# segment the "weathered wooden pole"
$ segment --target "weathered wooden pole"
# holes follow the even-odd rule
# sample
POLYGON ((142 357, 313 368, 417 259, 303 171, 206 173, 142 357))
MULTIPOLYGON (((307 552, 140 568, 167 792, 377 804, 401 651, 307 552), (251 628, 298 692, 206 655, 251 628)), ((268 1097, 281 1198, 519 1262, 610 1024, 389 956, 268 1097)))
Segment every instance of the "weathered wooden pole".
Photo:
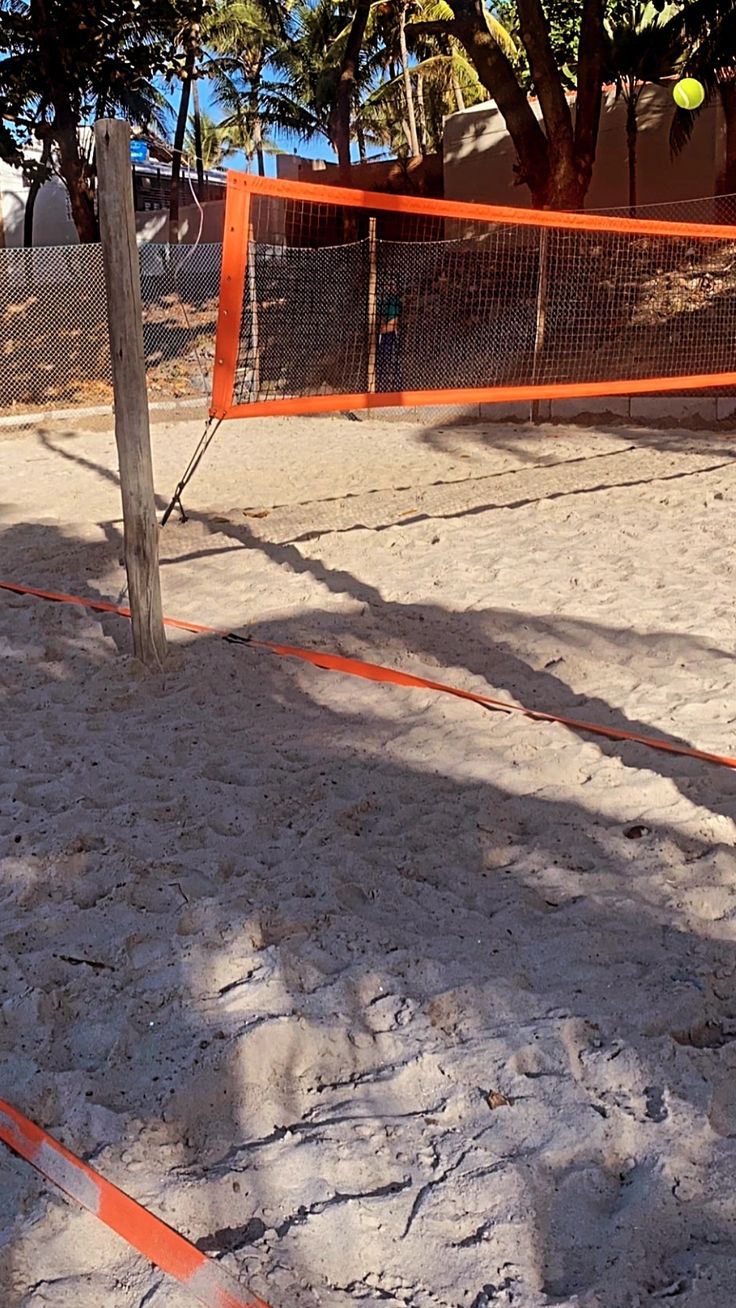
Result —
POLYGON ((123 121, 102 120, 95 123, 95 151, 98 183, 99 213, 107 299, 107 309, 115 411, 115 432, 118 454, 124 525, 124 549, 132 622, 134 653, 146 667, 162 667, 167 652, 160 591, 158 532, 154 492, 142 324, 140 277, 133 202, 129 125, 123 121))
POLYGON ((369 220, 369 235, 368 239, 369 259, 368 292, 368 381, 367 388, 369 392, 375 392, 377 385, 377 350, 378 328, 377 285, 377 251, 376 218, 372 216, 369 220))
MULTIPOLYGON (((548 284, 548 230, 543 228, 539 231, 538 262, 538 288, 537 293, 534 356, 532 378, 533 384, 539 380, 539 371, 545 344, 545 336, 548 284)), ((541 412, 540 402, 534 399, 530 406, 530 420, 534 423, 539 423, 541 412)))

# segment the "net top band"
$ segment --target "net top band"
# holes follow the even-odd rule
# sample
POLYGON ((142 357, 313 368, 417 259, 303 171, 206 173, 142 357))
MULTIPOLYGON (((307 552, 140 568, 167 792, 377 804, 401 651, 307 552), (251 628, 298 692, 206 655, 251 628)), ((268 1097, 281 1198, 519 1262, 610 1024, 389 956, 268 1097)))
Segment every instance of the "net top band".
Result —
POLYGON ((227 174, 228 189, 271 198, 331 206, 352 207, 396 214, 414 214, 432 218, 442 218, 494 224, 504 224, 542 229, 564 230, 595 234, 635 234, 640 236, 736 241, 736 226, 723 224, 685 223, 662 220, 615 217, 591 213, 551 211, 433 199, 401 195, 389 195, 352 188, 261 177, 231 170, 227 174))

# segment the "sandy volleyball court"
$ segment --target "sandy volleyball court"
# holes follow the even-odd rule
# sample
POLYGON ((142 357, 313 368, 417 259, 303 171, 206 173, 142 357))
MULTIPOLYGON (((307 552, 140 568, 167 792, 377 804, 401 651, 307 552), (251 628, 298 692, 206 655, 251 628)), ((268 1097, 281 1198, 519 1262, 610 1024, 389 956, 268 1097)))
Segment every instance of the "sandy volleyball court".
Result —
MULTIPOLYGON (((227 1267, 275 1308, 341 1308, 352 1303, 428 1308, 638 1308, 672 1301, 683 1308, 722 1308, 736 1300, 736 855, 736 773, 627 744, 612 744, 426 692, 374 685, 208 638, 175 635, 165 674, 147 678, 132 661, 124 620, 0 594, 0 1093, 227 1267)), ((162 579, 167 613, 287 643, 332 649, 540 708, 734 755, 735 437, 732 433, 412 426, 329 419, 226 424, 185 500, 192 517, 162 533, 162 579)), ((59 427, 2 437, 0 576, 40 587, 124 600, 119 495, 111 434, 59 427)), ((3 1150, 0 1171, 0 1303, 19 1308, 187 1308, 185 1293, 3 1150)), ((196 423, 153 428, 157 487, 163 507, 200 431, 196 423)))

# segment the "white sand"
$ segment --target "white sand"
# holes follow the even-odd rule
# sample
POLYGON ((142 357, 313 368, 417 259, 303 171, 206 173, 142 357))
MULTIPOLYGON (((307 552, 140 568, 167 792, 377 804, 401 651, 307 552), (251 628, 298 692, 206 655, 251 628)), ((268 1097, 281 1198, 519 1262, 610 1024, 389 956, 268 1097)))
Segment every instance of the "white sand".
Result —
MULTIPOLYGON (((2 734, 0 745, 0 1093, 229 1267, 276 1308, 386 1303, 415 1308, 633 1307, 672 1300, 684 1308, 725 1308, 736 1301, 736 775, 726 770, 596 740, 424 692, 371 685, 214 640, 176 636, 165 675, 146 678, 131 661, 125 621, 0 594, 2 734)), ((162 534, 165 610, 174 615, 369 658, 535 705, 733 753, 736 438, 723 433, 405 427, 334 420, 226 426, 185 499, 192 519, 162 534)), ((107 433, 59 431, 2 439, 0 576, 34 585, 114 598, 124 595, 113 438, 107 433)), ((0 1147, 0 1302, 4 1308, 187 1308, 185 1294, 0 1147)), ((154 428, 157 486, 165 502, 198 432, 195 426, 154 428)))

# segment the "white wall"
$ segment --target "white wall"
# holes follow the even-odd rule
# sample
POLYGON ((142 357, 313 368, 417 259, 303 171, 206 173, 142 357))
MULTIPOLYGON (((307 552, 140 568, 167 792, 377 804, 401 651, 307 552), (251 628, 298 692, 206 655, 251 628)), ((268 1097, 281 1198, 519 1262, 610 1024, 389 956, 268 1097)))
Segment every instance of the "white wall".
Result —
MULTIPOLYGON (((136 212, 136 227, 139 242, 168 243, 169 212, 166 210, 136 212)), ((201 239, 201 243, 220 243, 223 238, 225 201, 206 201, 202 203, 203 217, 201 239)), ((180 240, 184 243, 196 242, 199 233, 201 217, 199 210, 195 205, 181 207, 179 216, 180 226, 180 240)))
MULTIPOLYGON (((66 188, 58 178, 52 178, 42 186, 37 197, 34 212, 34 244, 40 246, 77 244, 78 240, 71 214, 66 188)), ((0 202, 2 213, 5 246, 9 248, 22 246, 25 208, 28 190, 21 170, 0 161, 0 202)))
MULTIPOLYGON (((42 186, 37 197, 34 211, 33 246, 76 245, 78 241, 66 190, 60 179, 54 177, 42 186)), ((29 188, 24 183, 22 171, 0 161, 0 248, 22 247, 25 207, 29 188)), ((136 225, 139 242, 166 242, 168 238, 168 209, 136 213, 136 225)), ((224 200, 203 202, 204 219, 201 240, 207 243, 221 243, 224 226, 224 200)), ((181 240, 186 243, 196 241, 201 215, 195 205, 188 205, 180 209, 181 240)))

